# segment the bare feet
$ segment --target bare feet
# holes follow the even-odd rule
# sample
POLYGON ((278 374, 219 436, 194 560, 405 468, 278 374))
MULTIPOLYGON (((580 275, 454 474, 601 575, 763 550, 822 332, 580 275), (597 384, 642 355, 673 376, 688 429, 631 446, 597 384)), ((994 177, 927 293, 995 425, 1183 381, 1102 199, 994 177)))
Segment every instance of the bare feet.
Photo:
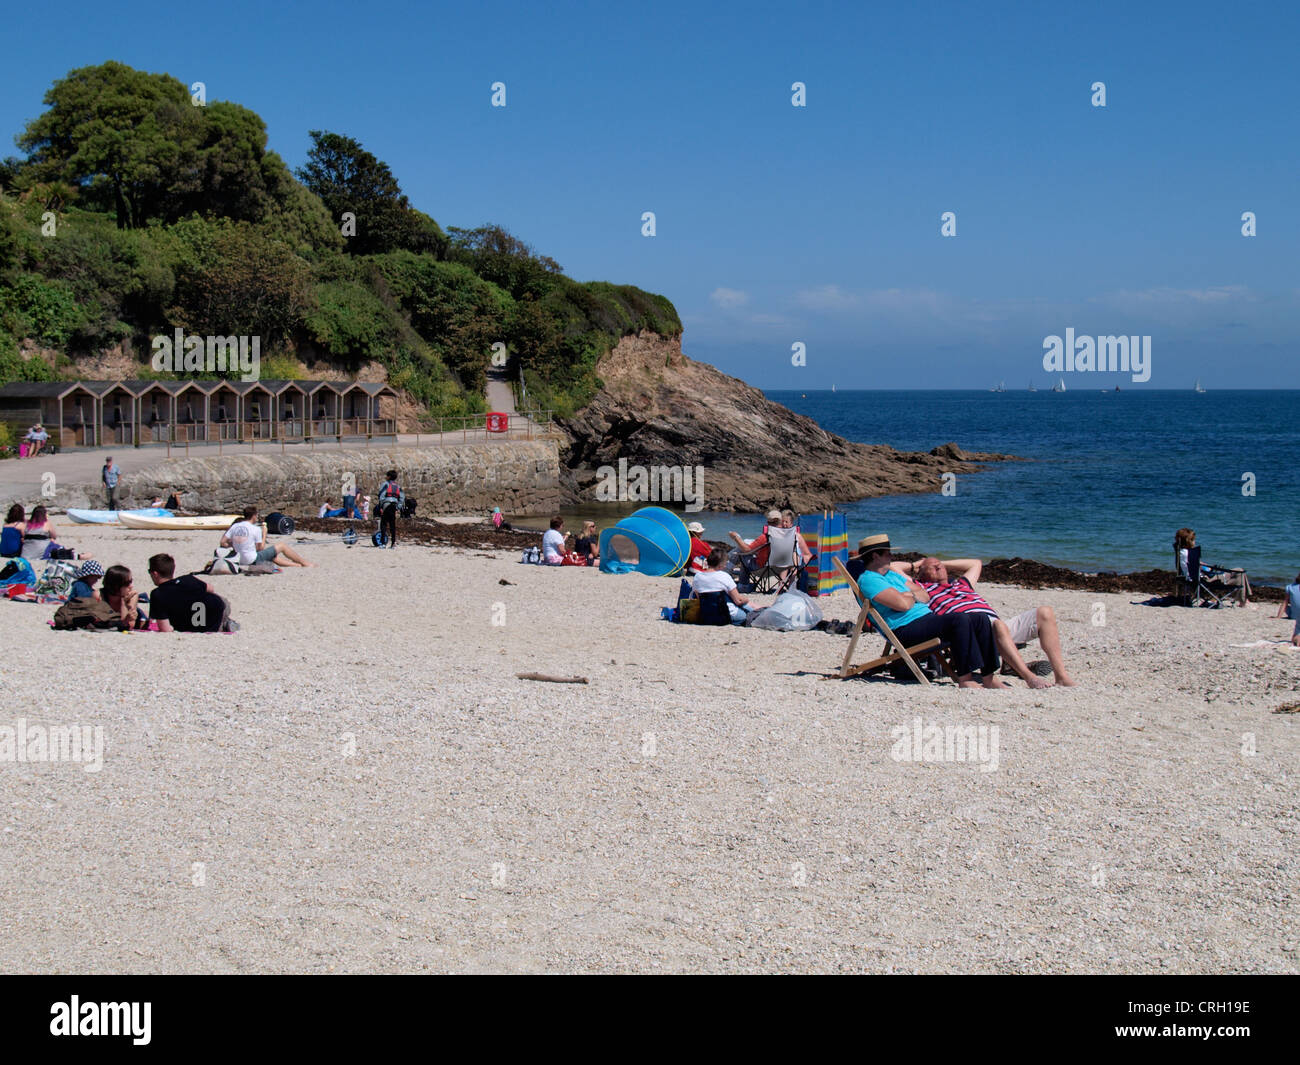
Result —
POLYGON ((1062 671, 1055 674, 1056 682, 1059 686, 1077 686, 1076 683, 1068 673, 1062 671))
POLYGON ((990 689, 1007 689, 1009 686, 1000 680, 996 673, 984 676, 982 681, 983 687, 990 689))
POLYGON ((1053 686, 1052 682, 1031 673, 1030 676, 1024 679, 1028 687, 1032 689, 1044 689, 1053 686))

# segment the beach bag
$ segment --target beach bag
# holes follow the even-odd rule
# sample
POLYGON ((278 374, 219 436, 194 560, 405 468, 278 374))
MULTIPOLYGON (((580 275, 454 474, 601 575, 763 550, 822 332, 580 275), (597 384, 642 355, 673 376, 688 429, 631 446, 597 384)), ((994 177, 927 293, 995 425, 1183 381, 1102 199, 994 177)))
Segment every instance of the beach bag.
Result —
POLYGON ((211 575, 235 575, 241 573, 242 567, 238 560, 238 554, 235 550, 228 548, 219 548, 214 550, 214 557, 201 572, 211 575))
POLYGON ((77 555, 74 549, 63 547, 51 540, 47 545, 41 559, 45 561, 54 560, 65 560, 76 559, 77 555))
POLYGON ((702 593, 697 599, 692 601, 699 604, 698 623, 704 625, 731 625, 731 615, 728 607, 729 595, 724 591, 702 593))
POLYGON ((56 610, 53 621, 53 627, 58 630, 72 630, 89 628, 104 629, 117 627, 120 623, 120 615, 108 604, 100 600, 90 599, 73 599, 56 610))
POLYGON ((38 594, 67 598, 71 593, 72 584, 76 579, 77 567, 70 561, 53 561, 48 564, 32 590, 38 594))
POLYGON ((13 585, 24 585, 29 588, 34 586, 36 582, 36 575, 30 563, 26 559, 19 557, 4 560, 0 568, 0 589, 13 585))
POLYGON ((541 564, 542 559, 540 548, 533 546, 524 549, 520 560, 520 564, 541 564))
POLYGON ((813 599, 804 593, 795 590, 781 594, 769 607, 752 615, 746 623, 752 627, 780 631, 805 631, 814 628, 823 618, 822 612, 813 599))
POLYGON ((585 567, 589 565, 589 561, 587 557, 575 552, 568 552, 563 557, 561 564, 563 566, 580 566, 585 567))

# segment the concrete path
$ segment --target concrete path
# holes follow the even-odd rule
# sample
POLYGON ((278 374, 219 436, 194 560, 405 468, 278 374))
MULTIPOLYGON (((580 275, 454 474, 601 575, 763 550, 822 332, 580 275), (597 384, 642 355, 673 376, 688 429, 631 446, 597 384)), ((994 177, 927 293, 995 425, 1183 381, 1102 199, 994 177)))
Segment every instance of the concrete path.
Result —
POLYGON ((489 368, 487 375, 486 399, 489 411, 494 412, 503 412, 512 414, 516 412, 513 390, 510 385, 507 370, 496 368, 489 368))
MULTIPOLYGON (((101 469, 110 454, 121 471, 123 488, 130 482, 132 475, 165 464, 169 459, 167 446, 154 444, 136 448, 130 446, 111 448, 63 450, 54 455, 43 455, 33 459, 12 459, 0 461, 0 502, 6 510, 11 502, 19 502, 29 508, 40 500, 55 508, 87 506, 98 509, 107 505, 101 485, 101 469), (60 489, 77 487, 78 491, 69 493, 65 504, 60 489), (48 484, 55 494, 43 490, 48 484)), ((390 446, 419 447, 549 440, 545 428, 517 415, 509 434, 490 434, 481 428, 441 433, 399 434, 395 437, 376 437, 367 443, 364 437, 343 439, 342 450, 390 446)), ((340 449, 339 443, 267 442, 252 444, 195 444, 170 447, 170 460, 242 454, 296 454, 308 450, 322 451, 340 449)))

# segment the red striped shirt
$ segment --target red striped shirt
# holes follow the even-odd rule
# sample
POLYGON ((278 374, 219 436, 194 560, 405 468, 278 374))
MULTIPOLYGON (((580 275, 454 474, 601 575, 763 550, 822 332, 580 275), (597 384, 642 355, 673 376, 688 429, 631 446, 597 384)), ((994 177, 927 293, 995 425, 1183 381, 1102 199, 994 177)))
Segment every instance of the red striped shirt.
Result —
POLYGON ((940 615, 951 613, 984 613, 996 618, 998 615, 982 596, 975 592, 965 577, 957 577, 944 584, 925 582, 917 582, 930 596, 929 608, 934 613, 940 615))

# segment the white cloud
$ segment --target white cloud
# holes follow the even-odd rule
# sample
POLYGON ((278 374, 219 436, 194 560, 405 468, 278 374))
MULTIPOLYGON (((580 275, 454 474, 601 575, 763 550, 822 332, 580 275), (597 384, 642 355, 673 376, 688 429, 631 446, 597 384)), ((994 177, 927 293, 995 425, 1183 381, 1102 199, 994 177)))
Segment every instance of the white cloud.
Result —
POLYGON ((834 311, 847 310, 857 306, 860 301, 858 296, 842 289, 837 285, 829 284, 797 292, 794 297, 794 303, 807 309, 822 311, 834 311))
POLYGON ((746 292, 719 286, 710 295, 710 300, 717 306, 728 309, 741 307, 748 303, 749 297, 746 292))

